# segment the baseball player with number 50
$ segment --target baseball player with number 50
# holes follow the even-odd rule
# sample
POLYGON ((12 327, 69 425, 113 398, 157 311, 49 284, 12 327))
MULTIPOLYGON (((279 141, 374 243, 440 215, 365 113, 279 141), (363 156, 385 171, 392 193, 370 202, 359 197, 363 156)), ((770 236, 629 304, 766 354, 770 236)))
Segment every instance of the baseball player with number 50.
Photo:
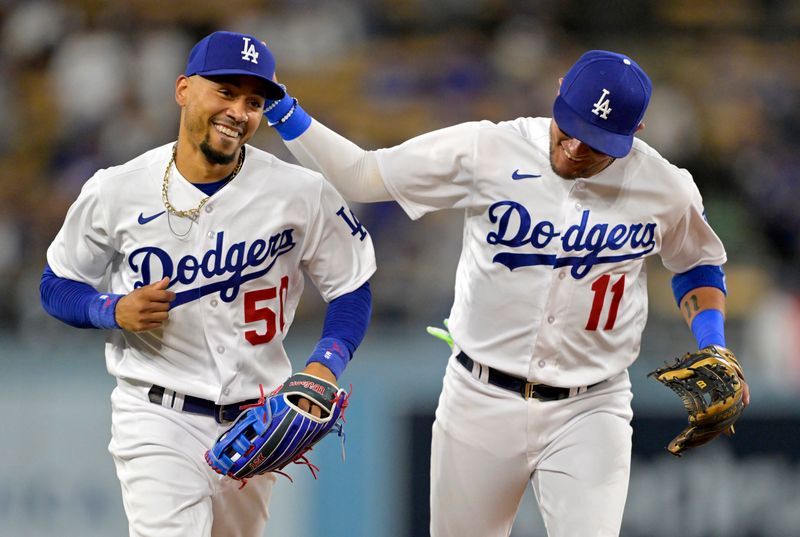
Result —
POLYGON ((651 96, 651 81, 642 69, 627 55, 598 50, 586 52, 564 75, 553 108, 553 118, 524 118, 498 123, 470 122, 422 135, 395 147, 373 151, 364 150, 315 121, 287 94, 266 116, 281 118, 276 128, 300 162, 322 172, 347 199, 360 202, 395 200, 413 220, 438 209, 457 208, 465 210, 463 248, 458 267, 448 332, 439 332, 453 346, 434 423, 431 466, 431 536, 498 537, 509 535, 526 486, 533 486, 549 537, 618 536, 629 480, 632 429, 631 390, 627 368, 637 357, 647 313, 645 258, 656 254, 673 274, 674 295, 703 352, 681 362, 683 366, 658 371, 661 382, 686 385, 687 393, 705 395, 718 406, 694 409, 688 428, 669 445, 675 455, 731 429, 750 397, 735 358, 724 346, 725 284, 721 267, 727 259, 723 246, 706 220, 700 194, 689 173, 672 165, 636 137, 651 96))
POLYGON ((49 249, 41 285, 42 305, 54 316, 76 327, 107 329, 106 368, 118 381, 112 396, 112 437, 109 448, 115 462, 131 536, 173 537, 262 536, 276 470, 292 462, 307 462, 303 453, 335 425, 348 399, 335 383, 365 335, 372 307, 368 280, 376 266, 370 237, 339 195, 318 173, 286 163, 247 144, 262 120, 265 104, 285 95, 274 79, 274 59, 264 44, 251 35, 217 31, 196 43, 174 90, 181 114, 177 141, 149 151, 120 166, 100 170, 86 182, 49 249), (292 367, 283 346, 303 289, 305 273, 328 304, 322 335, 303 372, 288 379, 292 367), (257 435, 278 424, 314 429, 308 439, 289 438, 285 453, 271 461, 257 435), (254 450, 236 451, 249 441, 259 445, 251 467, 239 467, 254 450))

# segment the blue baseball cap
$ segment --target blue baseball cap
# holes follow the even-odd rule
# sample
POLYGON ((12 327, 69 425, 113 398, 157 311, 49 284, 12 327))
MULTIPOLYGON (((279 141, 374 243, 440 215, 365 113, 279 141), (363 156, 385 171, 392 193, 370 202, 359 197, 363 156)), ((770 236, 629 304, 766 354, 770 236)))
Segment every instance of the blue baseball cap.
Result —
POLYGON ((652 91, 652 84, 649 78, 637 63, 625 55, 601 50, 594 50, 584 53, 565 75, 553 107, 553 116, 560 129, 569 136, 577 139, 598 151, 616 158, 621 158, 627 155, 632 147, 634 135, 644 116, 652 91))
POLYGON ((281 99, 285 94, 283 89, 272 80, 275 72, 275 60, 269 49, 257 38, 250 35, 232 32, 218 31, 207 36, 197 43, 190 52, 184 75, 189 76, 197 75, 204 76, 247 75, 259 78, 266 82, 267 98, 273 100, 281 99))

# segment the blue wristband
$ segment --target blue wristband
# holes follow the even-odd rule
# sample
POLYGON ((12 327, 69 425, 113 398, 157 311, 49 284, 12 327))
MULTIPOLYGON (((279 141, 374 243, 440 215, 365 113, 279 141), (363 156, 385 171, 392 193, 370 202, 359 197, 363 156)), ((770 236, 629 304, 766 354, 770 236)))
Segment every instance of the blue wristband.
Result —
POLYGON ((277 101, 273 101, 265 106, 264 115, 271 124, 279 122, 291 109, 294 105, 295 100, 287 93, 285 93, 284 97, 277 101))
POLYGON ((312 119, 298 103, 297 99, 292 98, 287 92, 283 98, 268 105, 265 109, 264 114, 268 121, 270 126, 274 128, 285 141, 289 141, 298 137, 306 131, 310 125, 312 119))
POLYGON ((351 357, 351 353, 344 342, 332 337, 321 338, 305 364, 307 365, 313 362, 318 362, 330 369, 337 379, 345 369, 351 357))
POLYGON ((712 345, 726 346, 724 332, 724 317, 722 311, 715 309, 707 309, 698 313, 694 318, 691 324, 691 329, 698 344, 698 348, 703 348, 712 345))
POLYGON ((115 314, 115 307, 120 298, 125 295, 117 294, 99 294, 89 303, 88 312, 90 320, 96 328, 105 329, 120 328, 116 321, 115 314))

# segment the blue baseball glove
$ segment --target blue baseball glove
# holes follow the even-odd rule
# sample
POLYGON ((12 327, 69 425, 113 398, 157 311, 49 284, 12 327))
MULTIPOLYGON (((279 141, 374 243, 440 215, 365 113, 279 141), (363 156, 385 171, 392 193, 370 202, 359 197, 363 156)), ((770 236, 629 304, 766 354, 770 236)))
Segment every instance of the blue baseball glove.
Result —
POLYGON ((315 478, 318 468, 309 462, 304 454, 329 433, 334 432, 343 437, 344 411, 348 404, 349 394, 345 390, 315 376, 299 373, 289 378, 283 385, 267 397, 262 396, 259 402, 244 410, 230 428, 222 434, 205 454, 206 462, 218 473, 245 482, 248 478, 270 472, 276 472, 291 478, 281 470, 290 463, 307 464, 315 478), (305 397, 323 410, 320 418, 300 409, 297 404, 300 397, 305 397))

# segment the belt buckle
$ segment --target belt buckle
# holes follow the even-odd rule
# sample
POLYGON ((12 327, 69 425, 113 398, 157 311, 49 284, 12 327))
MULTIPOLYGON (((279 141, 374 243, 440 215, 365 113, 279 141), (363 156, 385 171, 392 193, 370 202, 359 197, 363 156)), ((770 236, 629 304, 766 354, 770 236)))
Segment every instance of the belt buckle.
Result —
POLYGON ((215 409, 214 416, 216 422, 222 425, 225 421, 224 416, 225 405, 215 405, 215 409))
POLYGON ((526 382, 524 391, 524 395, 526 400, 531 398, 538 399, 536 396, 535 387, 538 383, 532 382, 526 382))

